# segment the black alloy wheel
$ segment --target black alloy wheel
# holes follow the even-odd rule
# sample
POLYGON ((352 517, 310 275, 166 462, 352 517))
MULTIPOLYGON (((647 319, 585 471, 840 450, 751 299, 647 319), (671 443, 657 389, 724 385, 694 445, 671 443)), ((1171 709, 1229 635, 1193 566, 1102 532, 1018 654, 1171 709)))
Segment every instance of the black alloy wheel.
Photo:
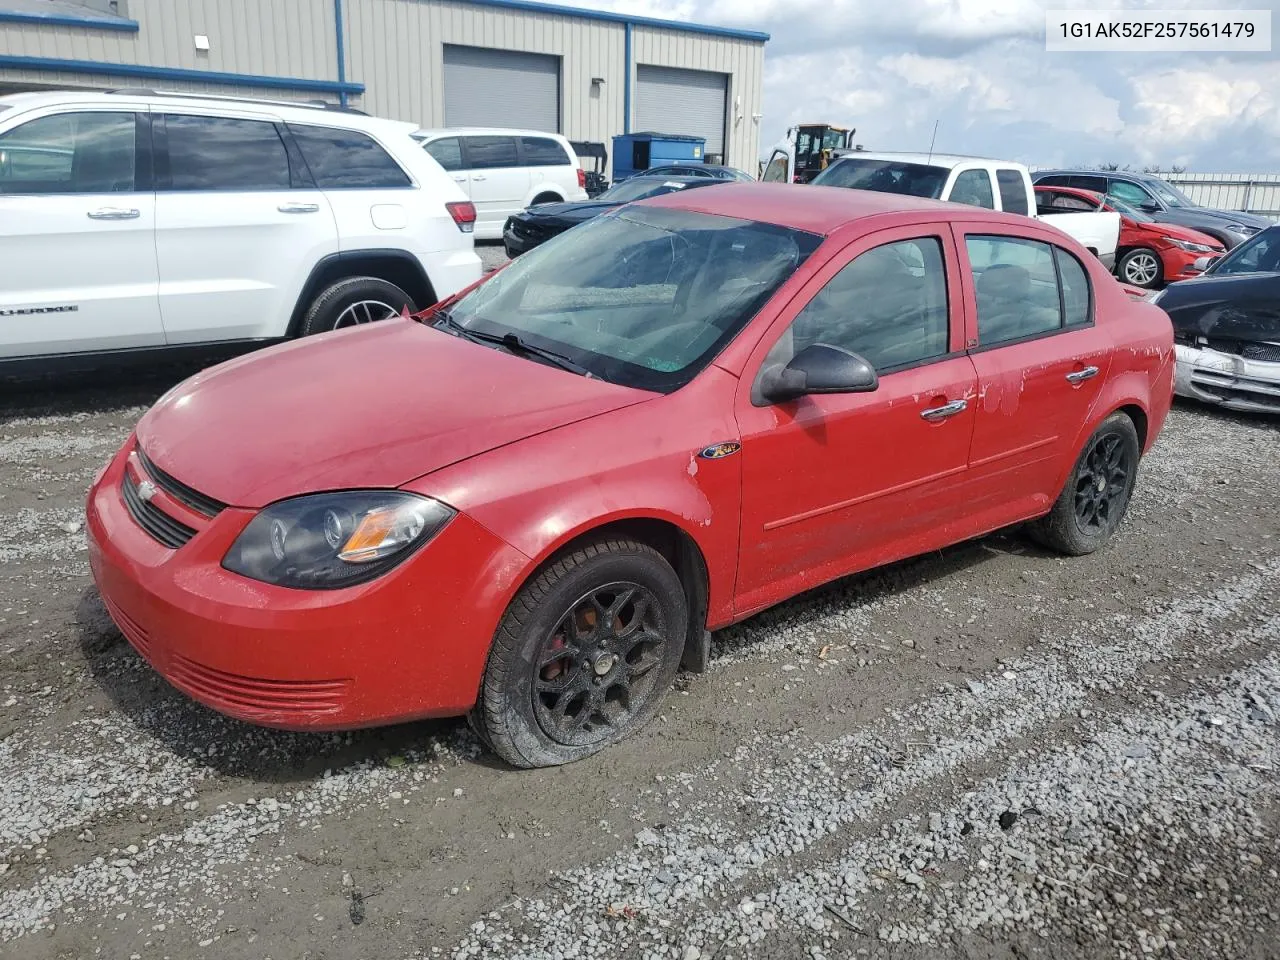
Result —
POLYGON ((534 688, 536 717, 547 737, 569 746, 585 746, 630 726, 637 712, 653 695, 669 633, 660 606, 651 590, 636 583, 617 582, 594 589, 571 607, 544 641, 534 688))

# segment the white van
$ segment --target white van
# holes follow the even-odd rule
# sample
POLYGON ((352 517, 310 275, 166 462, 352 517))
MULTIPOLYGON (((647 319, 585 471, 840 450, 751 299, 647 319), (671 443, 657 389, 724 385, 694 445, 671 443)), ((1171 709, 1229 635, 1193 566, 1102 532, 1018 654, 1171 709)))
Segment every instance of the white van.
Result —
POLYGON ((458 128, 419 131, 413 135, 434 159, 450 174, 472 201, 477 210, 476 239, 501 239, 507 218, 535 204, 587 200, 585 174, 568 140, 559 135, 536 131, 494 128, 458 128))

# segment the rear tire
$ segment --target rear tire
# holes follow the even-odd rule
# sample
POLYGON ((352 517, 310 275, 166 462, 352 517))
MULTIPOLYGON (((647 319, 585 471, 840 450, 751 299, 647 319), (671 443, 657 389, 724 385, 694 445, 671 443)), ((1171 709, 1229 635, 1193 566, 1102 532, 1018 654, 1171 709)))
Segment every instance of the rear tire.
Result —
POLYGON ((1088 440, 1064 488, 1050 513, 1029 525, 1028 531, 1035 540, 1045 546, 1071 556, 1080 556, 1096 551, 1114 535, 1124 517, 1135 485, 1141 450, 1134 422, 1125 414, 1118 411, 1106 419, 1088 440))
POLYGON ((590 543, 555 560, 523 588, 511 602, 496 633, 476 703, 468 718, 471 727, 506 763, 522 768, 560 765, 590 756, 634 733, 652 719, 676 676, 688 631, 688 605, 681 582, 669 563, 653 548, 630 540, 606 539, 590 543))
POLYGON ((536 206, 551 203, 563 202, 561 197, 552 193, 543 193, 535 197, 529 206, 536 206))
POLYGON ((1148 248, 1135 248, 1124 255, 1116 266, 1117 276, 1124 282, 1134 286, 1150 289, 1159 287, 1163 279, 1164 268, 1162 260, 1157 252, 1148 248))
POLYGON ((335 282, 326 288, 315 298, 304 317, 299 330, 299 336, 306 336, 382 320, 397 316, 407 307, 410 313, 416 312, 417 307, 411 297, 395 284, 373 277, 352 277, 335 282))

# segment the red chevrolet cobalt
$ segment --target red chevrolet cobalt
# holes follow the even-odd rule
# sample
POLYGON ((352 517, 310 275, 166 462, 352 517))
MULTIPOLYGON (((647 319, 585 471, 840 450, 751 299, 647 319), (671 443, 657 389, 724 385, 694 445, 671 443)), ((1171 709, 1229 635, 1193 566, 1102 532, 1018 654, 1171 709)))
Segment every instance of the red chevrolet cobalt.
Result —
POLYGON ((92 487, 87 509, 93 573, 110 615, 139 652, 175 686, 212 708, 259 725, 329 730, 464 713, 501 758, 519 767, 558 764, 590 755, 651 719, 682 662, 695 668, 705 660, 709 633, 824 582, 1027 520, 1038 538, 1069 555, 1092 552, 1118 530, 1143 456, 1169 412, 1174 365, 1171 323, 1157 307, 1130 298, 1094 257, 1062 233, 1027 218, 889 194, 745 183, 633 204, 561 235, 429 313, 306 339, 221 365, 182 383, 158 401, 92 487))

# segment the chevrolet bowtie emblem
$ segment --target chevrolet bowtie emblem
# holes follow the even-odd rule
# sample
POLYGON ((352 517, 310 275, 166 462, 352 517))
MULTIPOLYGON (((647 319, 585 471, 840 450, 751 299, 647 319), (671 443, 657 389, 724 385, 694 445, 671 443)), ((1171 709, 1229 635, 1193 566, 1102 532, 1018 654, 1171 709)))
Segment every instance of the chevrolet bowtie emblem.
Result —
POLYGON ((150 502, 157 492, 156 486, 149 481, 144 480, 137 486, 137 495, 142 502, 150 502))

